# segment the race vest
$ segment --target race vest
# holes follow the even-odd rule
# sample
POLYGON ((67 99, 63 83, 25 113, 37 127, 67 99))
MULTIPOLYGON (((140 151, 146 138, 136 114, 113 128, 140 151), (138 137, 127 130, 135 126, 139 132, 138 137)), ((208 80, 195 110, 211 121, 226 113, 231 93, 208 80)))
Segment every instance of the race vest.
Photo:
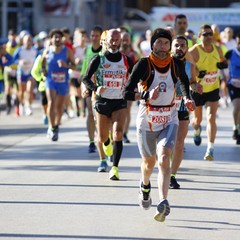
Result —
POLYGON ((219 54, 215 45, 212 45, 213 49, 213 51, 209 53, 205 52, 198 44, 197 48, 199 55, 199 59, 196 63, 196 65, 199 71, 205 70, 207 72, 206 73, 203 79, 197 78, 197 82, 201 82, 201 83, 203 87, 203 92, 205 93, 213 91, 219 88, 220 85, 219 74, 217 66, 216 67, 217 62, 220 62, 220 58, 219 54))
POLYGON ((117 62, 110 62, 104 55, 100 55, 100 64, 96 73, 96 85, 98 86, 102 86, 106 89, 105 90, 101 96, 101 97, 111 99, 122 99, 123 97, 122 92, 128 78, 128 64, 127 59, 125 55, 122 55, 121 61, 117 62))

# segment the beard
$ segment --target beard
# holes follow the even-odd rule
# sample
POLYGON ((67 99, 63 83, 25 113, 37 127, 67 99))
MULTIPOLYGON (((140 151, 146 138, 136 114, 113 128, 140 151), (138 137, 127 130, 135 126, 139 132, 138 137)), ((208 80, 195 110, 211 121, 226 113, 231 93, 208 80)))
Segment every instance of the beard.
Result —
POLYGON ((176 51, 178 52, 174 53, 174 57, 178 58, 176 59, 181 59, 185 57, 186 53, 185 53, 182 51, 176 51))
POLYGON ((168 51, 161 51, 155 48, 153 48, 153 51, 154 55, 155 55, 161 59, 166 57, 169 53, 168 51))
POLYGON ((110 53, 117 53, 119 50, 120 46, 114 46, 116 47, 111 48, 113 47, 109 47, 108 50, 110 53))

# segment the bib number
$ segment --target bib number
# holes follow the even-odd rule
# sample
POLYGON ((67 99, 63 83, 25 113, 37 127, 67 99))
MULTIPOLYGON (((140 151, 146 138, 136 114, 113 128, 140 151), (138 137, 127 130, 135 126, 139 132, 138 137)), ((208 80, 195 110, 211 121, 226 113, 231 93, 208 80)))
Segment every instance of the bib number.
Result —
POLYGON ((204 77, 204 83, 207 84, 214 84, 217 80, 218 73, 216 72, 212 72, 214 73, 207 73, 204 77))
POLYGON ((114 89, 121 89, 121 81, 119 80, 114 79, 116 80, 110 80, 106 79, 104 80, 104 84, 107 88, 114 89))
POLYGON ((55 82, 62 83, 66 81, 66 77, 64 72, 52 72, 51 75, 52 80, 55 82))
POLYGON ((152 123, 159 124, 163 124, 168 122, 171 121, 171 108, 169 107, 165 107, 155 108, 149 107, 148 117, 148 121, 152 123))

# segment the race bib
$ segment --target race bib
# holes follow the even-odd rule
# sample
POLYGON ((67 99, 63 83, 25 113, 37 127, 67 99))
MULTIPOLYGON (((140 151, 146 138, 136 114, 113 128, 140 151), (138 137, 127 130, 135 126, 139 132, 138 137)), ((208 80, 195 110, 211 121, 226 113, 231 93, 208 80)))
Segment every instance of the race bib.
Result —
POLYGON ((171 108, 169 107, 159 107, 157 108, 149 107, 149 110, 147 115, 148 119, 149 122, 157 124, 163 124, 168 122, 171 121, 171 108))
POLYGON ((62 83, 66 81, 66 77, 64 72, 52 72, 51 75, 52 80, 59 83, 62 83))
POLYGON ((122 85, 121 82, 122 84, 122 80, 120 79, 114 79, 114 80, 111 78, 107 79, 104 79, 104 85, 106 88, 115 89, 121 89, 122 85))
POLYGON ((218 73, 216 72, 209 72, 204 76, 203 80, 205 84, 214 84, 217 80, 218 73))
POLYGON ((6 67, 7 71, 8 76, 12 77, 16 77, 16 70, 8 67, 7 69, 6 67))
POLYGON ((231 80, 231 84, 235 87, 238 88, 240 88, 240 78, 232 78, 231 80))
POLYGON ((32 61, 28 60, 24 60, 26 61, 23 61, 23 63, 21 67, 23 74, 26 75, 30 73, 32 68, 32 61))

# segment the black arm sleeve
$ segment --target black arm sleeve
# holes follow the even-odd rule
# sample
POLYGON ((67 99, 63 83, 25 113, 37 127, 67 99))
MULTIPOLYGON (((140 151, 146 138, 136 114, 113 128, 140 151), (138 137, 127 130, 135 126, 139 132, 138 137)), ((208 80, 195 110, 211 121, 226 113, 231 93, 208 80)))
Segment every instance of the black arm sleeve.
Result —
POLYGON ((127 56, 128 65, 129 67, 128 72, 131 73, 134 65, 133 61, 131 60, 132 59, 127 56))
POLYGON ((97 56, 93 57, 89 64, 87 69, 86 74, 83 78, 82 80, 83 82, 86 86, 86 88, 92 91, 96 91, 97 89, 97 85, 93 83, 93 80, 92 82, 91 78, 93 75, 97 70, 100 64, 100 57, 99 55, 95 55, 97 56))
POLYGON ((180 81, 180 86, 183 96, 185 96, 189 98, 190 98, 189 91, 189 79, 187 75, 185 70, 185 66, 184 62, 175 58, 174 57, 174 61, 177 66, 179 79, 180 81))
MULTIPOLYGON (((126 85, 124 89, 123 94, 124 99, 132 101, 136 100, 135 99, 135 90, 138 86, 138 82, 146 80, 148 75, 149 70, 148 67, 148 63, 146 58, 142 58, 134 65, 131 75, 130 75, 126 85)), ((142 93, 142 97, 144 100, 147 96, 147 93, 142 93)))
POLYGON ((231 58, 233 50, 228 50, 230 51, 227 51, 226 55, 225 53, 225 58, 228 60, 231 58))

